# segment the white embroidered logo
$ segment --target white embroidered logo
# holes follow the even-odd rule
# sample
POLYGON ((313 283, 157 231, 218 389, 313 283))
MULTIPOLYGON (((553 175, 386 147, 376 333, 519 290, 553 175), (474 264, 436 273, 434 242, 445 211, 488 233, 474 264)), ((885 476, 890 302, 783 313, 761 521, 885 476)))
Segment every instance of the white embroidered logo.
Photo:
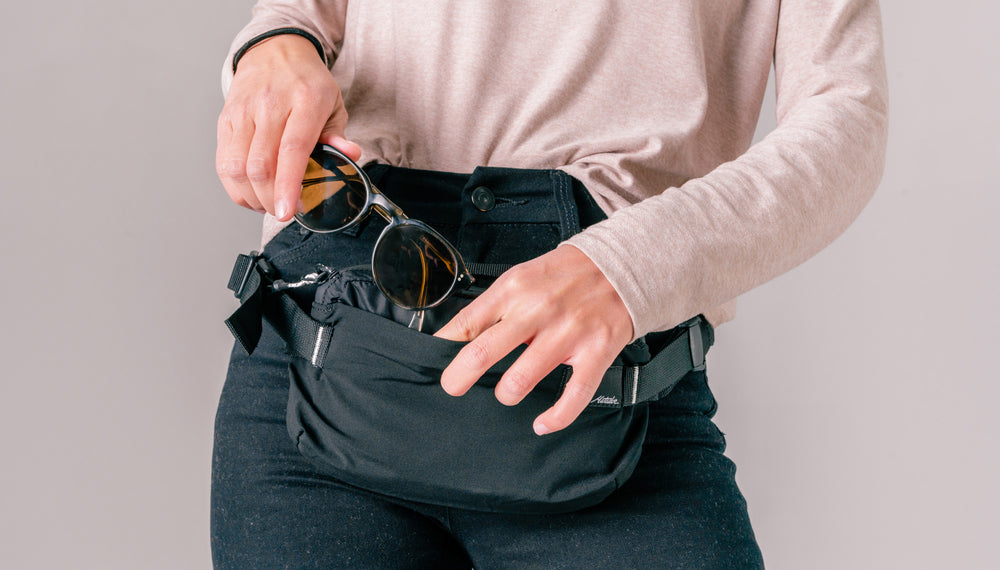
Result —
POLYGON ((621 405, 619 401, 616 397, 610 396, 599 396, 592 400, 590 404, 603 405, 609 405, 616 406, 621 405))

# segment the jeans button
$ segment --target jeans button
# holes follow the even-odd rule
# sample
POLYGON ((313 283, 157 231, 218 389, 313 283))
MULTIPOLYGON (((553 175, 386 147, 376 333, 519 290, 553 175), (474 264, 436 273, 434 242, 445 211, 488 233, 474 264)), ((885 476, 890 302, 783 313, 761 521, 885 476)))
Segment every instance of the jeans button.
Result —
POLYGON ((473 204, 479 211, 486 212, 492 210, 495 206, 496 201, 493 192, 488 188, 484 186, 479 186, 472 191, 471 198, 473 204))

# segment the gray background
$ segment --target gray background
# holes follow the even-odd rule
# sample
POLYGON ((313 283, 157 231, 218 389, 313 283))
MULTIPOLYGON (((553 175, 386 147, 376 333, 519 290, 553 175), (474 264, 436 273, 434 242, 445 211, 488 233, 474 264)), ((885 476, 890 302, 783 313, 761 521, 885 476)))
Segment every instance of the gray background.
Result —
MULTIPOLYGON (((249 17, 250 0, 138 2, 95 0, 75 2, 4 2, 0 13, 0 186, 4 219, 0 227, 0 451, 0 568, 191 569, 210 567, 208 535, 209 473, 213 416, 231 341, 222 321, 235 304, 224 287, 234 253, 257 244, 258 217, 231 205, 214 175, 214 122, 222 103, 217 75, 230 39, 249 17)), ((997 227, 1000 145, 997 7, 986 0, 957 3, 897 0, 883 2, 892 102, 888 167, 879 193, 848 233, 813 261, 743 297, 739 319, 719 329, 719 343, 710 356, 710 375, 721 404, 718 422, 726 433, 766 560, 770 568, 996 568, 999 495, 997 334, 1000 231, 997 227)), ((762 117, 761 132, 773 127, 773 104, 762 117)))

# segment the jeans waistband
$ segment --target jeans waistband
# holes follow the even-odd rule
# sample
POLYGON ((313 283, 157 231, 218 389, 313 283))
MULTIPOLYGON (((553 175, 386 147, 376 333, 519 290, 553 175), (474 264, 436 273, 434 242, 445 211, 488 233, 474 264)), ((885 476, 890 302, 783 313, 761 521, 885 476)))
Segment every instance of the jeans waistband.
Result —
POLYGON ((605 217, 582 184, 561 170, 521 169, 498 167, 479 167, 467 174, 412 169, 372 163, 364 168, 378 188, 404 209, 408 216, 433 224, 469 226, 483 224, 558 224, 560 239, 566 239, 588 225, 605 217))

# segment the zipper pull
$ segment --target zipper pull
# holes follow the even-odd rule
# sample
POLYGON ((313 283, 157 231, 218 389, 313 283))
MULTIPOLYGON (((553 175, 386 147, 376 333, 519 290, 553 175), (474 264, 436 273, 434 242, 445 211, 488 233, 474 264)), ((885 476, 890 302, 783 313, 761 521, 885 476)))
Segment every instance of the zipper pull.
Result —
POLYGON ((322 264, 317 264, 317 271, 303 276, 299 281, 293 282, 287 282, 280 279, 274 281, 271 285, 271 292, 279 292, 291 289, 321 284, 326 282, 334 272, 334 270, 322 264))

